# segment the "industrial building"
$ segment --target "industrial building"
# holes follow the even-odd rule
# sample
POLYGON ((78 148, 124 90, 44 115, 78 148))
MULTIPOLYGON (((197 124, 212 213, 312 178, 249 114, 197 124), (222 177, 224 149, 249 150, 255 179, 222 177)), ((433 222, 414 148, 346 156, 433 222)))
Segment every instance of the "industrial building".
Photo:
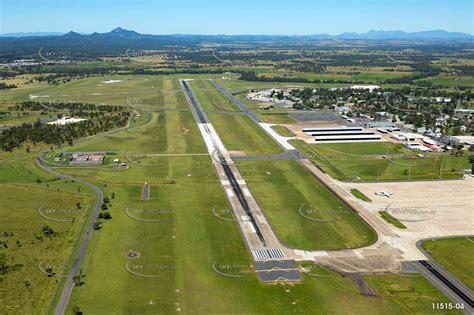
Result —
POLYGON ((361 127, 334 127, 332 128, 303 128, 303 132, 310 136, 314 136, 315 142, 355 142, 376 141, 380 141, 383 139, 378 135, 373 132, 365 129, 361 127))
POLYGON ((451 136, 451 141, 455 144, 469 145, 474 145, 474 136, 453 136, 452 138, 451 136))
POLYGON ((69 163, 72 165, 101 165, 105 157, 105 152, 78 152, 72 154, 71 158, 69 163))

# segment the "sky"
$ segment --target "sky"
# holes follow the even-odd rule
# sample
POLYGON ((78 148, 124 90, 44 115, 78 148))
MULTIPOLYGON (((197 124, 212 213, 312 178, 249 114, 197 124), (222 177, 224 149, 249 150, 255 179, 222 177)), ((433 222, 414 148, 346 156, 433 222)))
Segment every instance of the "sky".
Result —
POLYGON ((82 33, 107 32, 118 26, 146 34, 298 34, 339 34, 345 32, 366 32, 370 30, 401 30, 409 32, 441 29, 474 34, 474 0, 325 0, 321 1, 315 0, 200 0, 113 0, 0 0, 0 33, 31 32, 67 32, 71 30, 82 33))

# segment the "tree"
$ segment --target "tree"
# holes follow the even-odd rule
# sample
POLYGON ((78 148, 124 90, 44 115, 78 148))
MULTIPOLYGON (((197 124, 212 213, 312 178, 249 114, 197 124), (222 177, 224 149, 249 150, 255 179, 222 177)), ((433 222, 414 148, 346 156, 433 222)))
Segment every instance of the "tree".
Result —
POLYGON ((44 225, 42 229, 43 234, 48 235, 53 235, 55 232, 50 226, 46 225, 44 225))
POLYGON ((75 284, 75 286, 82 286, 84 283, 83 278, 85 277, 82 272, 82 269, 80 269, 77 275, 73 277, 73 280, 75 284))
POLYGON ((80 309, 80 307, 76 305, 76 307, 75 305, 72 309, 73 314, 76 315, 82 315, 83 313, 80 309))
POLYGON ((93 230, 100 230, 101 228, 102 222, 98 221, 97 220, 94 224, 93 228, 95 229, 93 230))

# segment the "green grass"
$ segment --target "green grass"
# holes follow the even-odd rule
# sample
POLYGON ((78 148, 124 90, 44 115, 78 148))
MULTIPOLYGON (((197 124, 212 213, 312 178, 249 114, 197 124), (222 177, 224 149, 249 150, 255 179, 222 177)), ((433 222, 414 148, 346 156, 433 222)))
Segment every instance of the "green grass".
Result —
POLYGON ((277 112, 279 113, 267 113, 263 112, 265 113, 259 113, 259 115, 263 121, 267 123, 278 124, 290 124, 295 123, 295 120, 289 115, 285 113, 277 112))
POLYGON ((256 124, 247 117, 245 116, 230 115, 208 114, 208 116, 228 151, 242 151, 249 155, 268 155, 281 153, 282 149, 256 124))
POLYGON ((464 76, 454 75, 456 76, 444 74, 446 75, 441 75, 424 79, 418 80, 421 81, 428 81, 438 85, 446 86, 451 87, 465 86, 466 87, 474 87, 474 78, 471 76, 464 76))
POLYGON ((260 206, 274 228, 279 238, 291 247, 305 249, 333 249, 359 247, 373 243, 376 239, 375 233, 349 208, 295 161, 239 161, 238 165, 242 173, 260 206))
MULTIPOLYGON (((209 118, 224 144, 229 151, 242 151, 249 155, 269 155, 282 152, 282 149, 256 124, 247 117, 242 115, 211 114, 207 113, 209 118)), ((214 105, 216 103, 215 99, 223 99, 224 97, 216 88, 210 87, 204 91, 197 88, 193 90, 204 109, 217 109, 214 105)), ((212 83, 206 82, 207 86, 212 83)))
POLYGON ((295 136, 289 129, 283 126, 276 125, 278 126, 272 126, 271 128, 275 131, 281 136, 287 137, 291 137, 295 136))
POLYGON ((474 276, 472 272, 474 269, 474 260, 472 259, 474 256, 474 242, 473 238, 466 237, 464 238, 456 238, 432 240, 423 243, 423 248, 436 260, 468 286, 472 289, 474 288, 474 276))
MULTIPOLYGON (((67 168, 62 170, 88 179, 103 188, 105 194, 116 193, 111 212, 114 218, 107 222, 103 229, 95 233, 84 263, 88 268, 86 272, 85 285, 74 289, 69 309, 76 305, 86 313, 108 312, 113 313, 173 313, 179 306, 180 312, 198 314, 287 313, 292 312, 345 314, 349 305, 354 313, 373 313, 396 314, 405 308, 407 297, 397 298, 366 298, 360 295, 348 278, 338 276, 319 280, 307 276, 301 285, 264 285, 258 282, 254 275, 239 279, 223 277, 213 272, 211 266, 214 261, 223 266, 250 265, 250 260, 236 224, 215 218, 211 212, 212 207, 229 208, 208 157, 183 157, 168 160, 160 166, 151 168, 134 165, 124 172, 67 168), (126 206, 142 209, 168 209, 172 211, 164 222, 141 222, 130 219, 123 211, 126 206), (141 252, 140 258, 131 261, 132 265, 158 266, 140 271, 145 274, 161 274, 160 278, 141 278, 128 273, 123 269, 127 259, 125 255, 130 250, 141 252), (141 186, 145 180, 151 184, 151 200, 146 202, 139 200, 141 186), (173 267, 168 269, 159 266, 173 267)), ((109 141, 99 137, 93 141, 98 145, 109 141)), ((124 137, 133 130, 117 133, 124 137)), ((152 150, 145 146, 144 151, 152 150)))
MULTIPOLYGON (((435 288, 423 277, 407 277, 396 275, 379 275, 377 276, 365 276, 363 277, 372 289, 374 289, 378 296, 382 296, 386 299, 395 299, 393 301, 405 310, 401 313, 422 314, 444 313, 442 311, 434 311, 432 307, 432 303, 445 303, 449 301, 444 295, 435 288)), ((446 314, 462 314, 462 311, 451 310, 449 311, 445 311, 446 314)))
POLYGON ((215 88, 209 80, 195 80, 190 83, 193 90, 200 101, 202 106, 205 111, 225 111, 240 112, 240 109, 236 106, 221 93, 215 88))
POLYGON ((357 198, 366 202, 372 202, 372 200, 364 194, 363 193, 356 189, 351 189, 351 193, 357 198))
POLYGON ((387 222, 393 225, 398 228, 402 229, 406 229, 406 226, 403 224, 398 220, 387 212, 385 211, 379 211, 379 215, 387 222))
POLYGON ((28 154, 18 152, 10 153, 0 161, 0 214, 2 218, 0 241, 1 245, 0 260, 12 268, 8 273, 0 275, 0 313, 7 314, 12 312, 31 313, 45 313, 59 278, 49 277, 40 271, 38 264, 53 266, 53 272, 58 273, 67 272, 68 260, 84 221, 91 209, 94 195, 87 187, 70 181, 58 180, 38 168, 35 163, 36 151, 28 154), (42 228, 46 225, 50 226, 56 232, 50 237, 43 235, 42 228), (75 220, 72 222, 60 222, 54 221, 48 218, 59 220, 75 220), (39 215, 40 206, 43 214, 47 217, 39 215), (77 208, 76 203, 81 205, 77 208), (50 210, 60 210, 55 212, 50 210), (38 178, 41 182, 37 183, 38 178))
MULTIPOLYGON (((447 301, 430 284, 418 285, 424 279, 392 280, 411 288, 411 294, 387 296, 385 288, 377 289, 378 297, 362 297, 348 277, 314 278, 305 275, 302 284, 266 285, 259 282, 253 273, 244 278, 229 278, 216 274, 211 267, 213 261, 229 272, 233 266, 250 265, 251 261, 237 224, 215 218, 210 211, 214 207, 229 209, 225 194, 217 179, 209 156, 152 157, 140 160, 132 157, 133 153, 206 153, 202 139, 190 113, 167 110, 152 113, 134 121, 129 129, 76 141, 73 147, 65 147, 56 151, 110 150, 116 153, 115 157, 125 161, 126 154, 133 160, 125 170, 109 167, 64 167, 59 170, 97 184, 107 196, 115 195, 109 208, 112 219, 104 222, 102 230, 94 231, 82 266, 85 275, 83 287, 74 287, 67 313, 76 305, 86 314, 166 314, 179 311, 184 314, 206 314, 319 313, 346 314, 349 308, 353 314, 396 314, 419 311, 429 312, 431 303, 423 304, 425 296, 431 296, 439 302, 447 301), (127 272, 124 267, 127 260, 132 267, 146 266, 140 272, 150 275, 158 273, 160 278, 138 277, 127 272), (132 210, 151 210, 137 215, 144 219, 163 219, 159 223, 133 220, 124 212, 127 206, 132 210), (144 181, 151 185, 151 198, 148 202, 139 200, 144 181), (126 256, 130 249, 141 253, 139 258, 129 260, 126 256), (412 301, 417 298, 423 298, 416 306, 412 301)), ((5 252, 25 267, 0 277, 0 313, 44 313, 57 280, 36 274, 36 263, 42 259, 64 262, 68 258, 77 235, 79 220, 69 228, 58 224, 53 226, 60 234, 50 241, 27 243, 44 221, 36 212, 39 204, 52 202, 51 206, 63 207, 81 198, 84 205, 92 199, 92 194, 75 183, 59 181, 41 171, 35 164, 35 152, 28 154, 23 148, 12 153, 0 152, 0 213, 9 220, 2 221, 2 230, 15 233, 8 237, 10 247, 5 252), (23 247, 15 248, 16 238, 21 238, 23 247), (32 284, 26 289, 25 280, 32 284)), ((307 229, 304 223, 294 231, 301 238, 302 232, 313 232, 311 244, 350 245, 369 243, 371 231, 353 214, 346 213, 337 202, 308 175, 287 160, 283 165, 269 165, 275 172, 277 181, 270 190, 278 193, 284 211, 289 204, 282 196, 299 201, 336 207, 329 214, 338 218, 336 222, 320 224, 318 229, 307 229)), ((109 86, 100 89, 121 91, 155 87, 164 90, 156 104, 149 102, 140 106, 152 111, 159 107, 185 108, 182 93, 170 90, 180 89, 175 76, 116 76, 128 79, 121 88, 109 86)), ((42 86, 4 93, 0 97, 3 105, 23 97, 36 89, 46 94, 86 93, 85 99, 94 100, 88 91, 97 90, 97 78, 87 78, 55 87, 42 86)), ((241 126, 245 131, 232 136, 246 137, 255 131, 246 127, 253 124, 245 119, 241 124, 224 126, 220 133, 241 126)), ((98 101, 124 101, 113 93, 98 101)), ((148 92, 136 92, 138 98, 149 96, 148 92)), ((39 144, 33 150, 50 147, 39 144)), ((386 279, 373 276, 374 281, 386 279)))
POLYGON ((456 157, 448 153, 430 153, 421 158, 401 145, 388 142, 366 143, 311 144, 298 140, 291 140, 292 144, 302 152, 325 172, 334 178, 341 180, 392 180, 427 179, 444 178, 462 178, 462 170, 470 167, 467 156, 456 157))

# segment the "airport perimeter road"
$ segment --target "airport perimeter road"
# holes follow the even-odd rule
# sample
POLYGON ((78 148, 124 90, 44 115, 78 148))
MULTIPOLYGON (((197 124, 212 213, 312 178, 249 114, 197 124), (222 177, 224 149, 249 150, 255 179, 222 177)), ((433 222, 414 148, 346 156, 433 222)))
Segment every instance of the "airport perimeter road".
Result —
POLYGON ((52 166, 48 164, 38 154, 37 163, 40 168, 62 179, 73 180, 90 188, 94 191, 97 197, 96 203, 94 209, 89 218, 86 218, 89 222, 80 242, 79 248, 75 256, 70 273, 67 278, 60 297, 57 303, 54 313, 56 315, 61 315, 65 314, 74 284, 73 278, 77 275, 78 270, 79 270, 88 245, 90 240, 95 222, 102 205, 104 196, 101 190, 96 186, 86 181, 67 175, 62 174, 54 170, 52 166))
POLYGON ((218 176, 234 212, 237 221, 255 262, 269 261, 269 264, 256 264, 257 273, 261 281, 267 282, 282 281, 300 281, 301 277, 298 270, 294 268, 294 261, 288 258, 288 254, 292 257, 293 251, 280 244, 272 229, 255 200, 248 187, 224 146, 186 80, 180 80, 182 87, 210 154, 218 176))

